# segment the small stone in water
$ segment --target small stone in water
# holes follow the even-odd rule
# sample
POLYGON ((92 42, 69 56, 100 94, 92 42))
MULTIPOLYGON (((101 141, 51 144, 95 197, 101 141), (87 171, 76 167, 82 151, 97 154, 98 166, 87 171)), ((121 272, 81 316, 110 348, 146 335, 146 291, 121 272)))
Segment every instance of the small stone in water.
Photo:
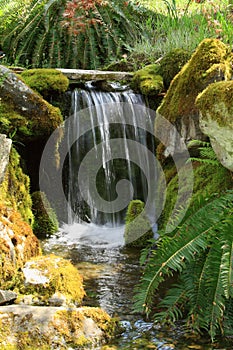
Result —
POLYGON ((17 297, 17 293, 10 291, 4 290, 0 290, 0 305, 11 304, 15 301, 17 297))

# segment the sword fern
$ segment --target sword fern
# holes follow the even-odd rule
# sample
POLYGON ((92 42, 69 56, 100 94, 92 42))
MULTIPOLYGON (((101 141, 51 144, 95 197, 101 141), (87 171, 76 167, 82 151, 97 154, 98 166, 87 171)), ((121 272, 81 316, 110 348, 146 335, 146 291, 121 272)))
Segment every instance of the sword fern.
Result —
MULTIPOLYGON (((207 330, 212 340, 220 333, 225 336, 224 322, 226 311, 226 307, 233 297, 233 191, 229 191, 220 197, 210 199, 207 203, 203 199, 199 204, 199 208, 189 212, 181 224, 169 237, 164 235, 159 241, 157 249, 152 251, 146 262, 144 271, 137 289, 135 297, 135 307, 137 311, 143 311, 149 314, 154 306, 154 296, 158 291, 160 285, 167 277, 178 273, 178 283, 170 289, 168 293, 156 308, 160 312, 155 312, 154 316, 157 321, 164 322, 173 322, 179 318, 185 317, 187 321, 187 327, 197 331, 207 330)), ((233 321, 229 316, 231 312, 228 312, 228 324, 233 321)), ((148 249, 143 254, 144 258, 148 249)))

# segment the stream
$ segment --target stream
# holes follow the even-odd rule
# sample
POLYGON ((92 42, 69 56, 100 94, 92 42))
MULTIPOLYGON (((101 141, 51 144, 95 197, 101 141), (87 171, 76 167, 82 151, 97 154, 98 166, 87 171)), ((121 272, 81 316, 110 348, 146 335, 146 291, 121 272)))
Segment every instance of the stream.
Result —
POLYGON ((83 303, 89 306, 99 306, 111 315, 119 317, 122 328, 122 333, 117 336, 112 342, 113 349, 124 349, 128 350, 141 349, 150 349, 169 350, 174 349, 185 350, 190 349, 209 350, 216 349, 221 350, 228 349, 232 349, 232 345, 220 343, 210 344, 206 338, 198 338, 195 336, 186 337, 180 324, 174 329, 168 329, 162 328, 150 321, 144 319, 142 315, 133 313, 133 300, 134 289, 139 279, 140 274, 139 259, 139 252, 134 249, 126 249, 123 244, 123 238, 124 226, 114 228, 107 225, 103 226, 98 226, 94 224, 81 224, 75 223, 71 225, 67 224, 60 228, 58 233, 51 237, 42 241, 42 246, 45 253, 53 253, 71 260, 83 276, 85 288, 87 295, 83 303))

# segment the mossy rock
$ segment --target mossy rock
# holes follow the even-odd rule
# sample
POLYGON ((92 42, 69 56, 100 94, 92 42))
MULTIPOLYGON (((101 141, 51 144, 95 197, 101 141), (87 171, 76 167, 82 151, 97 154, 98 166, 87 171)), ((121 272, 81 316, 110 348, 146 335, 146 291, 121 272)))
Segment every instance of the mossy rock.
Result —
POLYGON ((151 229, 151 224, 144 211, 145 204, 139 200, 132 200, 129 205, 127 210, 126 217, 125 221, 126 221, 124 236, 125 241, 125 245, 129 247, 135 247, 140 248, 145 247, 149 239, 153 238, 153 233, 151 229))
POLYGON ((191 56, 190 52, 183 49, 177 48, 176 48, 167 53, 161 60, 159 63, 159 72, 163 79, 165 89, 167 90, 170 85, 170 84, 173 79, 179 72, 184 65, 189 60, 191 56))
POLYGON ((188 115, 192 115, 198 112, 197 106, 195 104, 195 100, 198 94, 206 88, 211 83, 222 80, 230 80, 232 76, 232 69, 231 64, 232 56, 231 49, 219 40, 217 39, 204 39, 199 45, 190 59, 183 67, 173 80, 167 93, 162 103, 158 109, 158 113, 159 113, 170 121, 173 122, 180 118, 188 115))
POLYGON ((0 262, 0 287, 4 289, 5 288, 12 288, 15 284, 18 279, 18 269, 21 269, 27 260, 31 258, 41 254, 41 252, 38 239, 36 237, 33 233, 31 228, 22 218, 19 212, 13 210, 0 203, 0 249, 1 253, 0 262))
MULTIPOLYGON (((193 192, 190 203, 190 208, 197 201, 200 196, 207 198, 215 194, 220 194, 224 192, 228 189, 233 189, 233 179, 230 171, 225 168, 219 164, 219 166, 213 165, 196 162, 193 164, 194 174, 194 181, 193 192)), ((164 209, 159 219, 159 228, 162 229, 167 225, 168 221, 176 203, 179 185, 178 180, 178 175, 172 176, 170 175, 176 173, 176 169, 169 167, 166 169, 165 167, 165 175, 168 181, 166 192, 166 201, 164 209)), ((186 194, 186 190, 188 190, 189 182, 187 178, 187 185, 183 183, 180 194, 181 204, 186 194)))
POLYGON ((70 308, 58 307, 44 307, 21 305, 11 305, 4 308, 0 307, 0 349, 14 350, 19 349, 27 350, 72 349, 93 349, 100 348, 100 346, 110 340, 113 335, 117 324, 115 319, 111 318, 105 311, 99 308, 89 307, 70 308))
POLYGON ((9 136, 14 137, 14 140, 21 143, 28 142, 39 139, 46 139, 62 123, 63 119, 59 108, 53 106, 46 101, 37 93, 31 89, 15 74, 7 68, 3 66, 0 66, 0 80, 3 80, 0 86, 1 101, 0 102, 0 132, 5 133, 9 136))
POLYGON ((22 77, 26 84, 34 90, 38 92, 46 99, 49 95, 59 94, 64 92, 68 89, 69 81, 67 77, 59 71, 55 69, 48 69, 43 68, 39 69, 32 69, 26 70, 21 73, 21 77, 22 77))
POLYGON ((33 224, 34 218, 32 211, 32 202, 30 194, 30 180, 28 176, 24 174, 21 165, 21 158, 15 148, 12 148, 10 153, 9 162, 5 176, 4 180, 0 186, 0 201, 13 210, 18 211, 21 215, 23 220, 31 225, 33 224))
POLYGON ((232 119, 233 111, 233 81, 224 81, 211 84, 197 97, 196 102, 197 107, 200 109, 200 127, 203 133, 207 135, 210 138, 211 144, 220 162, 227 168, 233 172, 233 117, 232 119))
POLYGON ((132 89, 141 93, 146 96, 157 95, 163 91, 164 91, 164 88, 163 79, 159 71, 159 65, 155 64, 153 64, 145 67, 135 73, 131 82, 131 85, 132 89))
POLYGON ((49 304, 49 299, 58 295, 66 299, 66 305, 71 304, 80 305, 85 294, 83 286, 83 279, 76 268, 72 264, 71 262, 55 255, 52 254, 31 259, 24 265, 23 272, 23 283, 18 287, 21 294, 31 294, 39 299, 39 304, 49 304))
POLYGON ((46 197, 45 193, 39 191, 32 193, 32 211, 34 216, 33 231, 39 238, 44 238, 58 231, 58 221, 56 215, 54 211, 51 207, 47 198, 46 197))

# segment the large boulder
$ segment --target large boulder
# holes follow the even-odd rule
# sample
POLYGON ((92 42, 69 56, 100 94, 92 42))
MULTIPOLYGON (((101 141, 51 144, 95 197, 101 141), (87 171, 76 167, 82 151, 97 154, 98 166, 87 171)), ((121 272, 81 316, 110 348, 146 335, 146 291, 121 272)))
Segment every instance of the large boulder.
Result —
POLYGON ((203 140, 206 138, 199 126, 199 111, 195 102, 197 95, 207 87, 211 83, 224 80, 230 80, 232 77, 232 68, 231 64, 232 56, 231 49, 227 46, 217 39, 206 39, 201 42, 188 62, 183 67, 180 72, 176 75, 171 84, 165 97, 157 110, 155 122, 156 133, 162 135, 161 138, 165 146, 165 155, 172 155, 179 150, 182 151, 181 141, 189 142, 192 139, 198 139, 203 140), (161 116, 165 118, 174 125, 177 132, 172 133, 170 129, 164 127, 164 119, 159 117, 161 116))
POLYGON ((110 339, 113 334, 115 322, 106 312, 99 308, 89 307, 76 308, 54 307, 45 307, 21 305, 0 306, 0 348, 23 349, 40 349, 44 350, 53 349, 97 349, 103 343, 110 339))
POLYGON ((200 127, 203 133, 209 137, 213 148, 219 161, 221 162, 223 166, 233 171, 233 101, 233 81, 225 81, 216 83, 210 85, 197 97, 196 104, 200 111, 200 127))
POLYGON ((62 120, 61 113, 59 109, 51 105, 29 87, 14 73, 9 69, 3 66, 0 66, 0 94, 1 98, 0 109, 0 132, 8 134, 13 134, 16 141, 27 142, 30 140, 35 140, 39 138, 46 138, 61 124, 62 120))

